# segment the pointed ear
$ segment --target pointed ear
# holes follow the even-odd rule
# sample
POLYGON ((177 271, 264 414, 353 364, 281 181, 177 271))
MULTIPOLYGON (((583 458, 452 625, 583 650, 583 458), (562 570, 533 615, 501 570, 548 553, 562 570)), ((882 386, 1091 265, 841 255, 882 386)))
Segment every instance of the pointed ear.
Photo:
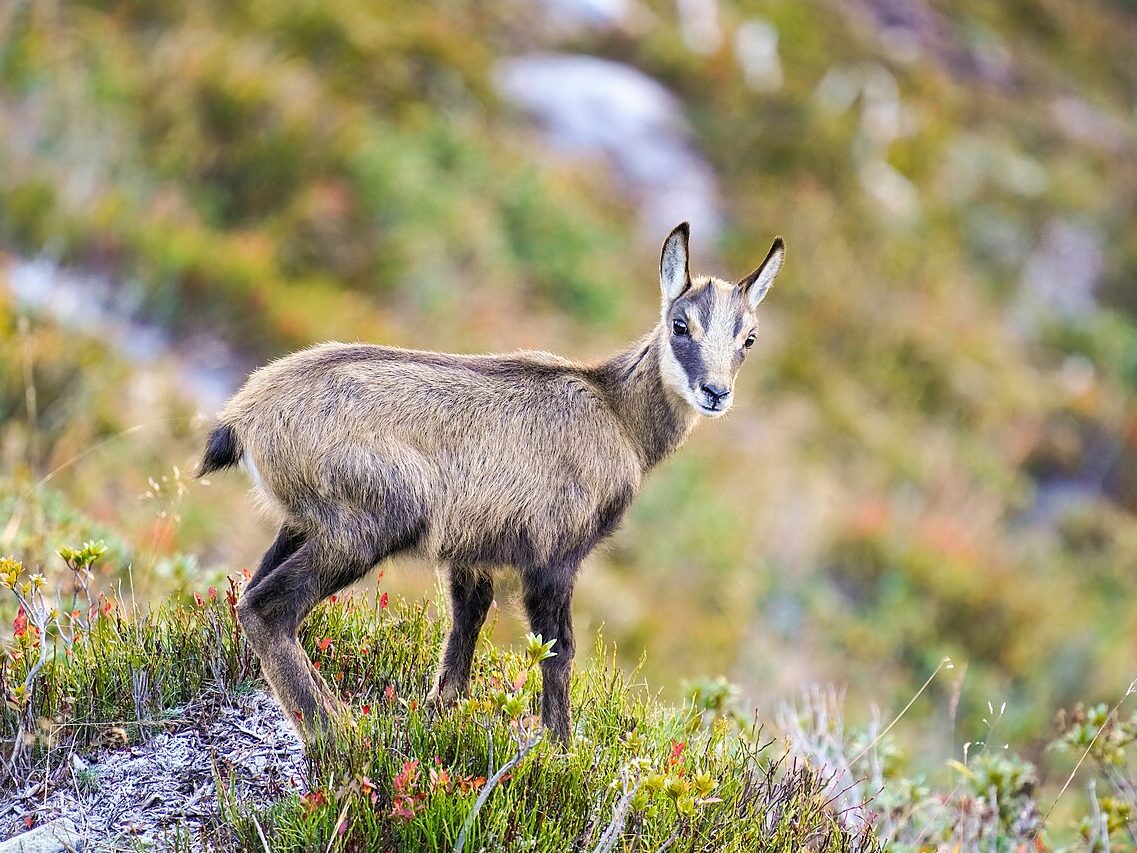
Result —
POLYGON ((754 309, 764 298, 775 278, 782 268, 785 252, 784 242, 779 235, 775 240, 767 256, 760 266, 747 276, 738 282, 738 286, 747 298, 750 308, 754 309))
POLYGON ((674 229, 666 239, 662 249, 660 264, 660 280, 662 292, 665 303, 671 303, 690 287, 688 244, 690 228, 688 222, 683 222, 674 229))

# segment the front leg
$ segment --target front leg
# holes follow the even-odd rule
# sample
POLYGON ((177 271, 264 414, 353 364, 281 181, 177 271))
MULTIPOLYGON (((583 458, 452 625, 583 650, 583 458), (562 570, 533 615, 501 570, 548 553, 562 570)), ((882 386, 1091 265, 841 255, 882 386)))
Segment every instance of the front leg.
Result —
POLYGON ((571 606, 576 566, 554 566, 523 572, 524 601, 532 632, 540 635, 544 641, 557 640, 552 649, 556 654, 542 662, 542 721, 560 744, 567 745, 570 739, 571 722, 569 688, 572 665, 575 649, 572 621, 571 606))
POLYGON ((473 658, 479 633, 493 599, 493 585, 491 576, 463 566, 452 566, 450 573, 450 594, 452 613, 452 625, 444 650, 434 686, 426 701, 432 704, 450 704, 468 692, 473 658))

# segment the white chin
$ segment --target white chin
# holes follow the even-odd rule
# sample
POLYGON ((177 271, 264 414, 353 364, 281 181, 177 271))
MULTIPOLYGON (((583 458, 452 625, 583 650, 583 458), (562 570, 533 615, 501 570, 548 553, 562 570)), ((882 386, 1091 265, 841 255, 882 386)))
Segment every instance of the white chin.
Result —
POLYGON ((701 416, 709 418, 716 418, 726 414, 730 407, 729 403, 725 406, 713 409, 699 402, 694 402, 694 407, 701 416))

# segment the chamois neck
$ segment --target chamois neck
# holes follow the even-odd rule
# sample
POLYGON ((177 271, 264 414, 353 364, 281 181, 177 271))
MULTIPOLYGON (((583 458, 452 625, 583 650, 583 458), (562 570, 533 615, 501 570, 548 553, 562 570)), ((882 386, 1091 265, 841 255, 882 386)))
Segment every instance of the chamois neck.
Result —
POLYGON ((661 326, 657 326, 651 333, 594 368, 595 379, 604 389, 616 413, 620 417, 637 446, 644 468, 651 468, 681 445, 693 427, 698 417, 663 381, 660 365, 661 326))

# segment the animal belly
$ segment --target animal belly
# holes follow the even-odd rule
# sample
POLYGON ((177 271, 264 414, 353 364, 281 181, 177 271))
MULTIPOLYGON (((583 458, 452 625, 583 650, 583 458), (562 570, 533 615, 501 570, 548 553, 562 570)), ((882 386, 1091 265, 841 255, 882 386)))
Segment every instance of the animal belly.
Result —
MULTIPOLYGON (((610 495, 590 495, 577 488, 565 488, 540 496, 519 494, 511 495, 502 500, 487 501, 477 494, 460 495, 448 508, 437 529, 435 555, 442 561, 475 565, 543 566, 556 562, 577 551, 605 525, 615 499, 610 495)), ((618 511, 624 510, 621 501, 618 511)))

